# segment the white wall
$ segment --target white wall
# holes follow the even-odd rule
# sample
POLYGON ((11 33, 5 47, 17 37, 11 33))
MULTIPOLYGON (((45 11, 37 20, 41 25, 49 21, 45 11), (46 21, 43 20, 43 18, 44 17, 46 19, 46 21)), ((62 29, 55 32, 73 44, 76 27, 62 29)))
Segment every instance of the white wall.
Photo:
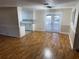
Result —
POLYGON ((26 13, 23 15, 28 14, 25 16, 23 16, 22 11, 22 7, 2 7, 4 8, 0 7, 0 34, 6 35, 14 37, 22 37, 26 34, 25 30, 25 26, 21 24, 22 20, 24 19, 26 19, 21 17, 26 17, 27 20, 28 19, 32 19, 33 17, 30 11, 29 13, 24 11, 26 13), (32 16, 29 16, 30 15, 32 16))
POLYGON ((61 9, 52 9, 54 10, 50 9, 50 13, 62 13, 63 15, 61 21, 61 32, 68 33, 69 33, 70 27, 71 17, 72 11, 71 13, 72 9, 70 8, 65 8, 61 9))
POLYGON ((22 19, 33 19, 33 10, 26 8, 22 8, 22 19))
POLYGON ((23 23, 28 23, 23 21, 24 20, 33 20, 33 10, 27 8, 21 7, 17 7, 18 15, 18 19, 19 27, 19 31, 20 37, 22 37, 27 34, 31 32, 30 31, 26 31, 27 28, 27 30, 31 30, 31 29, 33 25, 30 25, 26 24, 28 25, 23 25, 23 23))
POLYGON ((71 11, 73 10, 69 8, 63 9, 65 8, 61 9, 50 9, 47 13, 46 10, 36 10, 35 12, 36 20, 35 25, 36 23, 35 30, 38 31, 44 31, 44 23, 45 17, 48 12, 51 13, 62 13, 63 15, 62 19, 61 20, 61 32, 69 33, 70 27, 71 15, 71 11))
MULTIPOLYGON (((71 47, 73 50, 75 45, 74 43, 75 39, 74 41, 76 29, 78 17, 79 9, 79 2, 76 6, 76 7, 73 8, 72 13, 72 15, 75 8, 76 10, 75 18, 74 21, 75 19, 74 24, 73 26, 72 21, 73 16, 71 19, 71 21, 70 28, 71 26, 70 30, 70 34, 69 35, 71 47)), ((78 43, 77 42, 77 44, 78 44, 78 43)))
POLYGON ((35 24, 34 28, 35 26, 35 31, 44 31, 44 22, 46 13, 45 10, 35 10, 35 24))
POLYGON ((25 26, 21 24, 22 20, 22 7, 17 7, 18 21, 19 29, 19 33, 20 37, 23 37, 25 34, 25 26))
POLYGON ((14 37, 19 37, 19 30, 18 23, 17 12, 17 8, 15 7, 0 7, 0 34, 6 35, 14 37))
POLYGON ((63 14, 62 21, 62 25, 70 25, 70 21, 71 17, 70 18, 72 9, 70 8, 64 8, 62 9, 50 9, 50 13, 62 13, 63 14))
POLYGON ((34 21, 33 26, 33 31, 35 31, 35 22, 36 17, 35 13, 36 15, 35 11, 36 12, 33 8, 33 23, 34 21))

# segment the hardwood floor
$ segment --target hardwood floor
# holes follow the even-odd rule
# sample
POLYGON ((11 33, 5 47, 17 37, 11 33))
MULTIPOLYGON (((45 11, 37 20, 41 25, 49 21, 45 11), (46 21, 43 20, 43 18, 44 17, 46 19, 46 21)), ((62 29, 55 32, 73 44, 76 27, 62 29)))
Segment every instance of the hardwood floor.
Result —
POLYGON ((0 36, 0 59, 79 59, 79 53, 75 51, 72 51, 70 47, 69 39, 67 35, 60 34, 54 33, 40 32, 34 32, 30 34, 29 34, 23 38, 19 39, 20 38, 15 38, 4 36, 0 36))

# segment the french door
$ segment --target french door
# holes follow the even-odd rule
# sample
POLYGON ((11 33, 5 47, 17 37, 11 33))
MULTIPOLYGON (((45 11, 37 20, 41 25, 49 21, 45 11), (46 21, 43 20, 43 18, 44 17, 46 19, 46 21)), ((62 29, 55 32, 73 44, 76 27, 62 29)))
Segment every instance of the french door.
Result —
POLYGON ((45 25, 44 23, 45 29, 45 31, 52 32, 60 32, 61 30, 61 23, 62 15, 60 14, 48 14, 47 16, 46 14, 45 25))

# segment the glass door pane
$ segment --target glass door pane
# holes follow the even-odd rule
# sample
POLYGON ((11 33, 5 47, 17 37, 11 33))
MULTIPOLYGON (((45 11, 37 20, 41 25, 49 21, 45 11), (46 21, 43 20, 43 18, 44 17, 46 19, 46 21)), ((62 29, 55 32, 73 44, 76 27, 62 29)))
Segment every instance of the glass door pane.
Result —
POLYGON ((49 14, 51 15, 47 15, 45 21, 45 31, 52 32, 60 32, 61 30, 61 22, 62 16, 61 15, 63 14, 49 14))

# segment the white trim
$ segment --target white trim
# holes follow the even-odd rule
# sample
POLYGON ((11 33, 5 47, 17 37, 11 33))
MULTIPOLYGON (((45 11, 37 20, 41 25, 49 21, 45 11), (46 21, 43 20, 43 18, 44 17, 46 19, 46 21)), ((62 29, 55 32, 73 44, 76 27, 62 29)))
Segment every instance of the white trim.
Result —
POLYGON ((70 36, 69 33, 65 32, 59 32, 63 34, 67 34, 69 36, 69 40, 71 48, 72 50, 73 48, 73 44, 70 36))
POLYGON ((19 36, 20 35, 13 36, 15 35, 10 35, 6 33, 0 33, 0 35, 12 37, 14 37, 18 38, 19 36))
POLYGON ((71 48, 72 49, 73 49, 73 45, 70 35, 68 35, 69 37, 71 48))
POLYGON ((61 34, 65 34, 69 35, 69 33, 67 32, 60 32, 61 34))

